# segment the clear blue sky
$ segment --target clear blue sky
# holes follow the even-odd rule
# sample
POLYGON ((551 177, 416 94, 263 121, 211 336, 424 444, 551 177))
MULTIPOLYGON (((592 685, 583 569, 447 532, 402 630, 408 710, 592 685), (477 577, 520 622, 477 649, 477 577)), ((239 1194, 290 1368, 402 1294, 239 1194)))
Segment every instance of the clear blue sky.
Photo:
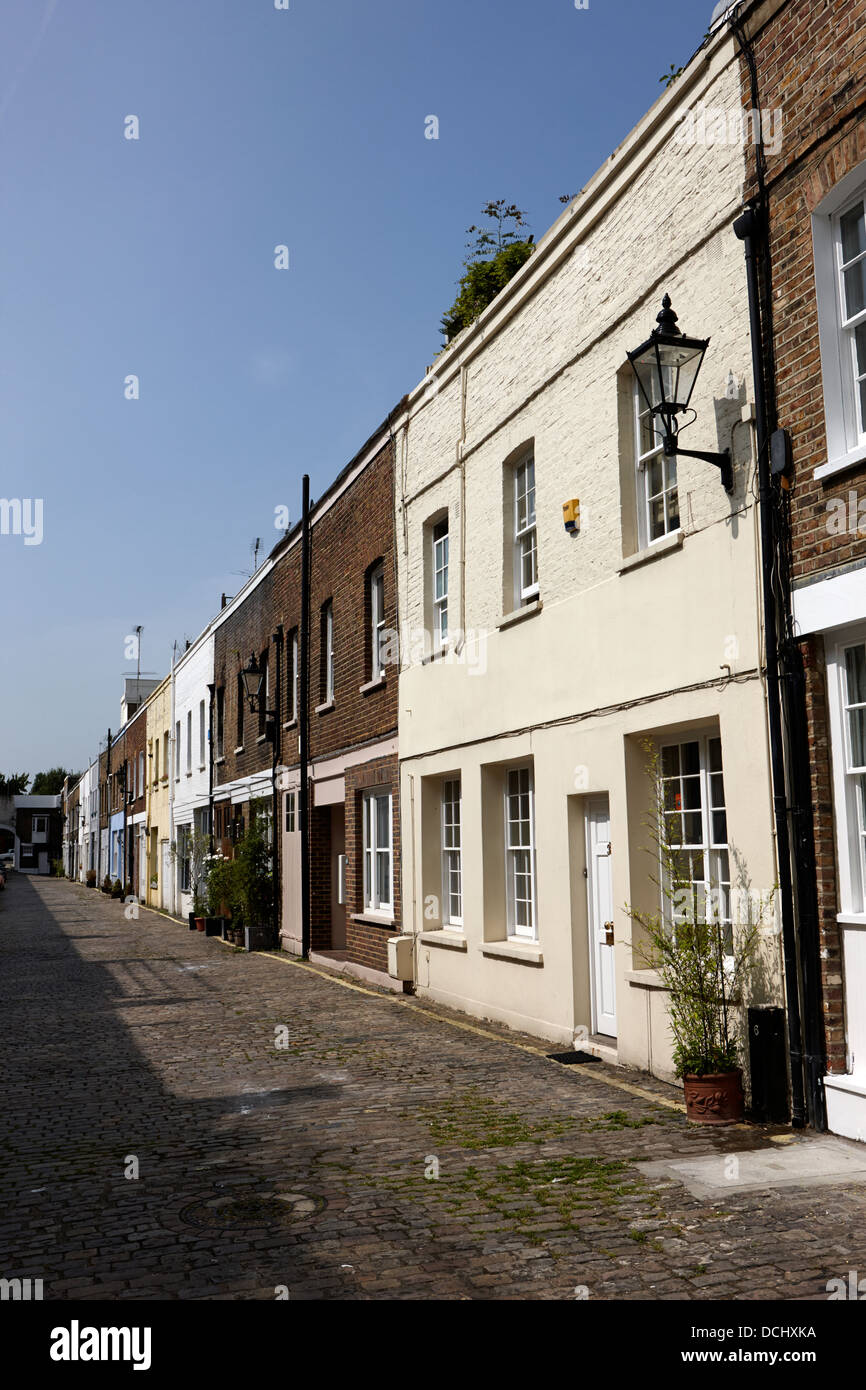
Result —
POLYGON ((163 675, 175 641, 196 635, 249 568, 253 538, 274 544, 273 508, 285 502, 297 518, 303 472, 319 494, 425 369, 440 346, 439 317, 453 299, 469 226, 486 200, 504 197, 525 209, 538 239, 561 212, 558 195, 577 192, 658 96, 660 74, 690 57, 708 27, 713 0, 592 0, 585 11, 564 0, 291 0, 288 12, 265 0, 0 0, 0 496, 44 499, 43 542, 26 547, 22 536, 0 535, 3 674, 0 699, 0 771, 87 765, 106 726, 118 723, 126 633, 143 623, 142 670, 163 675), (290 270, 273 269, 275 245, 290 247, 290 270), (124 399, 124 378, 140 377, 140 400, 124 399), (128 114, 140 119, 140 140, 123 138, 128 114), (440 120, 440 140, 424 139, 425 116, 440 120))

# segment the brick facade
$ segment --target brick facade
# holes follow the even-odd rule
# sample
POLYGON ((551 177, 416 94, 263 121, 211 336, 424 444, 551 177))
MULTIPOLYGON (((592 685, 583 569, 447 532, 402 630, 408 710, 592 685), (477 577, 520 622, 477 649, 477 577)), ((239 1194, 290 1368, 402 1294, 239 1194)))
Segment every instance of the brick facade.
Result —
MULTIPOLYGON (((866 161, 866 116, 864 112, 864 77, 866 73, 866 0, 830 0, 817 6, 810 0, 790 0, 753 9, 748 27, 757 65, 760 109, 781 113, 781 140, 765 151, 773 289, 772 308, 778 425, 790 433, 793 449, 793 485, 790 495, 791 571, 794 588, 866 561, 866 529, 832 528, 827 520, 849 496, 866 494, 866 463, 818 480, 813 473, 830 458, 820 344, 812 213, 847 174, 866 161)), ((806 677, 822 966, 824 1026, 828 1073, 846 1071, 843 968, 832 787, 832 769, 823 637, 819 632, 801 640, 806 677)), ((746 192, 753 197, 759 192, 753 147, 746 192)), ((754 105, 746 63, 742 67, 744 108, 754 105)))
MULTIPOLYGON (((400 930, 398 911, 389 924, 354 921, 363 908, 363 881, 350 856, 360 852, 360 787, 386 784, 393 794, 394 858, 399 856, 399 807, 396 758, 357 765, 358 751, 397 738, 397 665, 387 667, 381 679, 372 681, 371 573, 382 565, 385 631, 395 634, 398 626, 395 552, 393 447, 384 429, 373 437, 311 510, 309 692, 311 948, 315 951, 339 950, 352 962, 382 971, 387 970, 386 936, 400 930), (335 843, 332 839, 332 813, 339 813, 340 801, 317 805, 314 788, 327 760, 329 776, 345 774, 344 820, 348 863, 345 943, 334 932, 335 843), (334 699, 326 703, 323 610, 330 603, 333 615, 334 699), (371 768, 381 783, 362 781, 371 768)), ((252 653, 268 667, 269 707, 276 708, 279 664, 278 766, 294 787, 299 775, 298 719, 293 718, 292 638, 301 628, 301 534, 298 525, 270 554, 262 573, 216 625, 214 634, 215 738, 219 739, 218 707, 222 709, 222 755, 214 748, 215 840, 226 853, 232 849, 231 819, 241 816, 248 825, 249 802, 228 804, 228 784, 254 778, 258 789, 269 783, 273 745, 263 738, 264 718, 244 710, 239 722, 239 675, 252 653), (281 623, 284 634, 280 645, 273 639, 281 623)), ((284 803, 281 799, 277 841, 285 846, 284 803)), ((300 911, 299 903, 289 905, 293 931, 300 911)))

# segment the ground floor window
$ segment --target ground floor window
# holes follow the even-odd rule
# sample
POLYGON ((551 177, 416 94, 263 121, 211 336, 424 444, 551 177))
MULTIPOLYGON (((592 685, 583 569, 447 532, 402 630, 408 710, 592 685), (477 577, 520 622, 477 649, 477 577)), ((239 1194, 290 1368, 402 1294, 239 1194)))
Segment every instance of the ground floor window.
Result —
POLYGON ((390 793, 381 790, 364 793, 363 806, 364 905, 367 910, 393 912, 392 814, 392 798, 390 793))
POLYGON ((446 779, 443 783, 442 794, 442 853, 443 885, 443 924, 462 927, 463 918, 462 903, 462 837, 461 814, 461 782, 459 777, 446 779))
POLYGON ((664 913, 675 928, 678 921, 719 921, 725 953, 733 954, 730 870, 721 743, 720 736, 708 736, 662 745, 660 768, 662 809, 669 864, 662 898, 664 913))
POLYGON ((191 868, 190 861, 190 829, 188 825, 178 827, 177 838, 177 854, 179 891, 186 894, 190 891, 191 868))
POLYGON ((296 829, 296 791, 290 791, 285 794, 285 829, 286 833, 294 833, 296 829))
POLYGON ((536 936, 534 817, 534 794, 532 768, 524 766, 507 770, 506 778, 505 805, 506 833, 507 915, 508 936, 532 939, 536 936))

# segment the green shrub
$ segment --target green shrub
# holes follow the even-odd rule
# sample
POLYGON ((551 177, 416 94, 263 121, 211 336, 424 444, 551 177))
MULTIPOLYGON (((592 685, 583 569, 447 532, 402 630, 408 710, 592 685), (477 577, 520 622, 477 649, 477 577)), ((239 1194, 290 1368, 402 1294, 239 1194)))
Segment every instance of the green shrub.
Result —
POLYGON ((120 899, 123 895, 123 888, 120 880, 116 878, 114 882, 111 886, 110 891, 112 899, 120 899))

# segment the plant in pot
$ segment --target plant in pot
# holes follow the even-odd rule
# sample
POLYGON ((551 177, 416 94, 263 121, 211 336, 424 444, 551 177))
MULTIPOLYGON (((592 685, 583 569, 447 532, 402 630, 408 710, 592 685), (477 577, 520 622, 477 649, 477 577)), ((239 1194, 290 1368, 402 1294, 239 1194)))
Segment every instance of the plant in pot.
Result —
POLYGON ((123 888, 121 882, 119 879, 115 879, 110 889, 110 894, 113 899, 121 899, 123 896, 123 888))
POLYGON ((656 912, 626 907, 632 921, 641 931, 636 953, 644 966, 655 971, 668 994, 668 1018, 673 1040, 674 1070, 683 1083, 687 1118, 700 1123, 733 1123, 743 1119, 744 1105, 738 1034, 744 989, 755 965, 764 904, 753 921, 753 894, 748 895, 750 909, 746 921, 732 922, 730 885, 707 886, 703 881, 701 852, 683 846, 681 830, 683 819, 678 779, 665 777, 655 745, 645 745, 652 788, 651 812, 645 823, 650 833, 650 853, 659 874, 650 877, 659 889, 660 906, 656 912))
POLYGON ((209 934, 219 933, 232 918, 232 904, 235 898, 234 869, 234 861, 218 851, 206 858, 205 872, 206 894, 213 916, 208 918, 206 929, 209 934))
POLYGON ((112 881, 110 875, 106 873, 101 885, 101 891, 108 895, 111 895, 112 889, 112 881))
POLYGON ((267 836, 265 819, 253 809, 248 830, 236 847, 234 863, 234 890, 233 917, 235 904, 242 919, 244 932, 242 944, 249 950, 259 945, 269 944, 272 933, 273 883, 271 852, 267 836))
POLYGON ((86 872, 86 886, 95 887, 97 880, 96 870, 91 869, 86 872))

